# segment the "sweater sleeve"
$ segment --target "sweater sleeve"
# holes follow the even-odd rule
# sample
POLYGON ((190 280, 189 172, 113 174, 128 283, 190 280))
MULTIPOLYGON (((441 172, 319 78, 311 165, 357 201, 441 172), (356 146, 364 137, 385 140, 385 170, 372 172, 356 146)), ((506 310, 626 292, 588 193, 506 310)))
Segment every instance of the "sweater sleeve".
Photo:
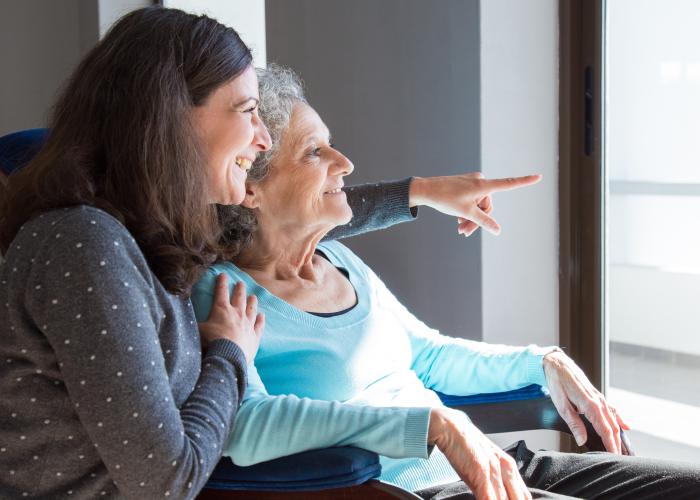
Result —
POLYGON ((453 395, 466 395, 509 391, 531 384, 538 384, 546 388, 546 381, 542 365, 542 358, 557 347, 542 347, 530 345, 524 347, 493 344, 446 336, 427 326, 406 309, 387 288, 378 276, 368 268, 369 278, 373 283, 379 303, 391 310, 409 336, 412 350, 412 367, 426 387, 453 395))
POLYGON ((269 396, 254 366, 249 366, 249 383, 245 399, 238 413, 235 426, 224 451, 235 464, 245 466, 309 450, 335 446, 354 446, 395 458, 415 457, 428 458, 427 438, 430 408, 403 408, 356 405, 334 401, 323 401, 289 395, 269 396))
POLYGON ((402 180, 377 183, 371 183, 345 188, 347 199, 353 213, 353 218, 348 224, 334 228, 324 239, 331 240, 345 238, 376 230, 384 229, 399 223, 414 220, 418 212, 418 208, 409 208, 409 192, 411 177, 402 180))
MULTIPOLYGON (((139 248, 126 230, 114 220, 104 214, 88 225, 68 215, 53 226, 44 240, 27 284, 27 312, 43 333, 55 354, 67 391, 82 424, 123 498, 191 498, 201 489, 217 462, 237 408, 240 388, 245 379, 245 362, 241 350, 229 340, 214 341, 206 352, 198 383, 180 409, 175 403, 166 366, 176 375, 176 360, 165 358, 157 335, 165 315, 155 296, 153 277, 139 248)), ((178 325, 184 335, 190 326, 178 325)))

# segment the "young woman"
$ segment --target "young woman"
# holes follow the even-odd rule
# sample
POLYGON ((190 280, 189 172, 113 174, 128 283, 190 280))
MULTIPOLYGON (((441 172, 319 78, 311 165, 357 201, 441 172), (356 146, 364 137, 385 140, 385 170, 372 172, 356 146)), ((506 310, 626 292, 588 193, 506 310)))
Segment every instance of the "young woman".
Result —
POLYGON ((230 300, 224 287, 217 298, 221 306, 198 329, 188 297, 189 289, 204 265, 216 259, 219 233, 214 204, 240 202, 246 166, 258 153, 270 147, 270 139, 256 112, 258 91, 249 51, 234 31, 210 19, 152 7, 124 16, 78 66, 55 106, 49 139, 34 160, 8 182, 8 197, 0 213, 0 245, 7 261, 0 269, 2 360, 0 375, 0 498, 192 497, 202 487, 219 458, 222 440, 228 434, 246 382, 245 360, 254 357, 264 321, 240 285, 230 300))

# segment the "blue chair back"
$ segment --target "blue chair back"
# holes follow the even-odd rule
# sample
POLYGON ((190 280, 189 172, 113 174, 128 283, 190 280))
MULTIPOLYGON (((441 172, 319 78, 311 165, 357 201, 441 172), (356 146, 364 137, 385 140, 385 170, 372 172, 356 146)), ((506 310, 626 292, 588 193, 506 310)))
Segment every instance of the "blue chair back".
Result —
POLYGON ((13 133, 0 137, 0 171, 8 176, 22 167, 30 161, 42 147, 48 134, 48 129, 44 128, 36 128, 13 133))

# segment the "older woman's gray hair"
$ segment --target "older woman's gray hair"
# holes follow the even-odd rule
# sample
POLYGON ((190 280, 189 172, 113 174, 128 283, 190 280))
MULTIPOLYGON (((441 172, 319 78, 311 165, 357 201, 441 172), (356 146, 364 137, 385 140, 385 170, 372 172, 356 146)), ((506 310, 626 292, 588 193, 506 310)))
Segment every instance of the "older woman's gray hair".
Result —
MULTIPOLYGON (((260 68, 256 70, 258 78, 260 100, 258 110, 261 119, 267 128, 272 140, 272 145, 270 149, 259 154, 248 174, 248 180, 254 182, 262 180, 269 171, 270 165, 278 151, 282 135, 289 126, 294 105, 300 102, 306 103, 302 82, 298 75, 291 69, 273 63, 264 69, 260 68)), ((241 206, 219 206, 219 216, 224 232, 221 243, 226 246, 226 253, 229 258, 236 255, 251 242, 257 223, 254 211, 241 206)))

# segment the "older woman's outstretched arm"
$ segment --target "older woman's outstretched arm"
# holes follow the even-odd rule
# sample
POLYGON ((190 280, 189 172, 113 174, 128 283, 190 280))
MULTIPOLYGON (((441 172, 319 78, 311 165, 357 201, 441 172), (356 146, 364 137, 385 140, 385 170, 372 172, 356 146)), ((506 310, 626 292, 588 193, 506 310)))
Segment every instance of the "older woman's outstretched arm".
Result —
POLYGON ((365 184, 346 188, 348 202, 353 212, 353 218, 348 224, 334 228, 325 238, 329 240, 340 239, 376 230, 383 229, 402 222, 411 221, 417 217, 417 206, 428 206, 445 214, 457 217, 457 232, 468 237, 480 226, 495 234, 500 232, 500 225, 490 215, 492 208, 491 193, 515 189, 539 182, 542 176, 536 175, 499 179, 485 179, 480 172, 464 174, 423 178, 415 177, 394 181, 365 184))
POLYGON ((364 233, 387 228, 400 223, 415 220, 417 213, 417 208, 411 208, 409 195, 412 177, 400 180, 351 186, 344 189, 347 195, 347 200, 353 212, 353 218, 349 223, 335 228, 329 232, 325 239, 329 240, 346 238, 364 233))

